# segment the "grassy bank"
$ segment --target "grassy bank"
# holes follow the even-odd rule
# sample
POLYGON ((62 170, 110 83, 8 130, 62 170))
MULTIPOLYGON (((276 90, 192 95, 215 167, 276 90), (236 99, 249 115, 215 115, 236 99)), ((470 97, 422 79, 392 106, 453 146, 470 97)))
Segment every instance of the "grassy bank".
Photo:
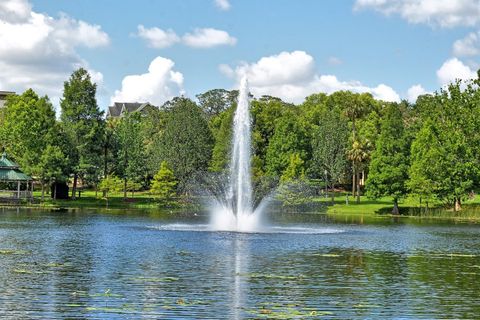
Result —
MULTIPOLYGON (((428 207, 417 198, 410 197, 399 201, 400 212, 402 216, 432 218, 480 221, 480 196, 476 195, 471 199, 464 201, 461 211, 455 212, 449 207, 438 201, 430 203, 428 207)), ((390 215, 393 207, 393 198, 387 197, 373 200, 362 196, 360 203, 356 203, 355 198, 349 196, 347 205, 347 198, 345 194, 336 195, 334 202, 332 203, 331 198, 316 198, 315 201, 319 201, 327 205, 326 213, 334 215, 362 215, 366 216, 383 215, 390 215)))
POLYGON ((124 209, 155 209, 164 208, 173 209, 188 208, 193 206, 193 204, 180 197, 173 200, 167 203, 160 201, 152 196, 151 194, 144 192, 137 192, 133 194, 129 193, 126 199, 123 197, 123 193, 111 193, 108 198, 102 197, 102 193, 91 190, 86 190, 81 192, 81 195, 74 200, 70 199, 66 200, 57 199, 57 200, 52 199, 49 194, 45 194, 43 202, 41 199, 41 192, 34 192, 35 201, 31 203, 24 202, 19 205, 29 207, 58 208, 101 208, 124 209))
MULTIPOLYGON (((129 193, 127 199, 123 199, 123 193, 112 193, 106 200, 101 194, 91 190, 87 190, 82 192, 80 197, 74 200, 53 200, 47 193, 42 203, 40 192, 34 192, 36 203, 21 203, 20 206, 46 208, 99 208, 122 209, 154 209, 183 210, 187 209, 194 210, 201 209, 197 204, 180 197, 168 203, 159 201, 146 192, 129 193)), ((377 217, 390 215, 393 207, 393 198, 387 197, 373 200, 362 196, 360 203, 356 203, 355 198, 349 196, 347 201, 346 193, 337 193, 333 202, 331 198, 317 197, 313 199, 314 206, 316 212, 339 216, 352 216, 377 217)), ((403 217, 410 217, 431 218, 461 220, 480 222, 480 196, 477 195, 473 198, 465 201, 461 211, 456 212, 439 202, 430 203, 427 210, 425 203, 421 204, 418 198, 406 198, 399 201, 400 212, 403 217)))

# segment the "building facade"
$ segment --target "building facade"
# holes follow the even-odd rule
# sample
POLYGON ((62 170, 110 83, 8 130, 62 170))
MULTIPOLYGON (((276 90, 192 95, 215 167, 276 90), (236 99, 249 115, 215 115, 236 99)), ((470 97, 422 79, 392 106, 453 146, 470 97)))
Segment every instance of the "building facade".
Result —
POLYGON ((8 95, 15 94, 15 92, 7 91, 0 91, 0 108, 3 108, 4 106, 8 95))

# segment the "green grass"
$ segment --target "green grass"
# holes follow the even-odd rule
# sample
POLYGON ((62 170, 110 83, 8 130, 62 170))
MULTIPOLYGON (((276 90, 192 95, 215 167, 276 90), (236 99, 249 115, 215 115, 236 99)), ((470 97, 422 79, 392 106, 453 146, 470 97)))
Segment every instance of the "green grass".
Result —
MULTIPOLYGON (((461 220, 480 221, 480 196, 476 195, 473 199, 469 199, 463 202, 461 211, 455 212, 449 207, 439 201, 430 202, 427 210, 425 203, 420 204, 419 198, 409 197, 399 200, 399 208, 402 216, 461 220)), ((361 215, 365 216, 386 215, 390 215, 393 208, 393 198, 387 197, 376 199, 372 199, 362 196, 360 203, 356 203, 356 199, 349 195, 349 204, 346 204, 346 194, 337 194, 333 205, 330 198, 316 198, 315 201, 319 201, 328 204, 327 210, 327 214, 336 215, 361 215)))
MULTIPOLYGON (((26 207, 55 208, 98 208, 121 209, 161 209, 178 210, 187 209, 199 209, 200 207, 185 199, 180 197, 167 204, 159 201, 147 192, 137 192, 134 194, 129 193, 127 199, 123 199, 123 193, 115 193, 109 194, 108 200, 102 196, 100 192, 97 193, 92 190, 86 190, 81 192, 81 197, 74 200, 55 200, 51 199, 50 194, 45 194, 44 202, 40 202, 41 194, 39 191, 33 192, 37 201, 31 204, 27 203, 20 204, 26 207)), ((429 203, 429 210, 425 209, 425 202, 421 205, 418 198, 410 197, 399 200, 399 206, 401 215, 405 217, 413 217, 452 220, 462 220, 476 222, 480 222, 480 196, 476 194, 475 198, 464 201, 460 212, 455 212, 444 204, 438 201, 429 203)), ((337 193, 333 204, 331 198, 317 197, 312 201, 316 203, 326 204, 319 212, 337 216, 354 217, 373 217, 389 216, 393 207, 393 199, 390 197, 386 197, 375 200, 362 196, 360 203, 356 203, 355 198, 349 195, 349 203, 346 204, 346 193, 337 193)))
POLYGON ((26 203, 23 205, 30 207, 61 208, 91 208, 140 209, 147 209, 170 208, 170 209, 181 208, 190 206, 192 205, 180 197, 168 203, 162 202, 155 198, 151 194, 144 192, 128 193, 127 197, 125 200, 122 193, 110 193, 108 199, 103 197, 101 192, 96 193, 94 190, 86 190, 81 192, 81 196, 75 199, 61 200, 59 199, 55 200, 51 198, 50 194, 45 194, 44 201, 41 201, 41 192, 37 191, 34 191, 35 203, 30 204, 26 203))

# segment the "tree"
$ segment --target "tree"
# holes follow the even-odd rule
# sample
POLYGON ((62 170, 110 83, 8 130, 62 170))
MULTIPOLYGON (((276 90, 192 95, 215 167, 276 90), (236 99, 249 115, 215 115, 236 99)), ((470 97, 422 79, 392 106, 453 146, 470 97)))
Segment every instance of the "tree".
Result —
POLYGON ((398 203, 398 199, 406 194, 406 183, 408 176, 408 146, 404 134, 404 126, 401 112, 397 104, 391 103, 386 106, 384 118, 381 123, 381 130, 374 153, 372 154, 372 158, 369 169, 369 176, 366 183, 367 194, 369 197, 376 198, 384 196, 392 196, 394 199, 394 207, 392 211, 393 214, 399 214, 398 203))
POLYGON ((56 145, 58 141, 59 130, 56 121, 54 108, 47 97, 39 97, 32 89, 28 89, 21 95, 13 95, 9 96, 5 107, 1 109, 3 121, 0 127, 0 143, 22 168, 28 175, 39 175, 38 166, 37 166, 48 145, 56 145))
POLYGON ((197 99, 198 99, 200 108, 203 110, 208 117, 213 117, 234 106, 235 105, 239 94, 238 90, 234 90, 230 91, 223 89, 213 89, 201 94, 196 95, 197 99))
MULTIPOLYGON (((59 146, 48 145, 45 149, 40 158, 35 170, 38 174, 38 177, 41 184, 41 200, 44 201, 44 195, 45 185, 66 180, 66 176, 65 172, 68 161, 59 146)), ((53 198, 56 199, 56 183, 53 198)))
POLYGON ((349 151, 350 155, 349 158, 352 162, 352 169, 353 173, 352 178, 352 195, 357 195, 357 202, 360 202, 360 189, 359 176, 360 168, 363 164, 358 161, 362 161, 367 158, 359 158, 360 150, 364 151, 366 145, 358 136, 358 131, 357 129, 358 123, 364 116, 370 112, 374 104, 374 100, 370 93, 357 94, 347 91, 340 91, 333 94, 329 97, 330 104, 339 104, 342 106, 344 115, 350 120, 351 126, 351 147, 349 151))
POLYGON ((427 119, 422 128, 418 133, 411 147, 411 165, 409 169, 409 178, 407 185, 412 194, 418 195, 421 199, 425 199, 428 210, 428 200, 433 198, 438 195, 439 190, 444 170, 448 170, 448 165, 445 161, 447 154, 440 137, 439 131, 431 119, 427 119))
POLYGON ((122 182, 119 177, 114 176, 110 175, 106 177, 105 177, 100 181, 99 186, 99 190, 103 192, 107 201, 107 206, 108 204, 108 200, 110 191, 111 192, 118 192, 123 189, 122 188, 122 182))
MULTIPOLYGON (((252 146, 253 150, 252 155, 252 160, 253 168, 252 172, 255 180, 259 177, 264 175, 266 171, 266 158, 267 148, 275 131, 275 120, 282 117, 288 109, 289 105, 277 98, 269 98, 263 97, 259 100, 253 100, 251 103, 252 125, 252 146)), ((288 157, 286 161, 288 162, 288 157)))
POLYGON ((213 144, 213 137, 207 122, 201 110, 194 102, 187 98, 181 97, 168 102, 169 108, 165 115, 165 125, 156 142, 156 150, 157 154, 156 159, 159 160, 158 167, 162 161, 167 161, 172 167, 178 180, 178 187, 180 192, 186 192, 189 180, 200 172, 206 172, 211 160, 213 144))
POLYGON ((118 144, 118 156, 117 173, 123 178, 124 184, 124 198, 127 197, 128 182, 140 184, 146 177, 146 159, 141 128, 142 124, 141 114, 137 112, 135 113, 128 113, 120 119, 116 127, 116 131, 118 144))
POLYGON ((219 172, 223 170, 228 167, 229 163, 231 149, 232 145, 233 123, 233 118, 235 109, 233 107, 224 111, 218 115, 211 119, 210 124, 215 141, 212 153, 212 159, 210 165, 210 170, 214 172, 219 172))
POLYGON ((311 169, 321 173, 325 171, 327 174, 328 185, 330 185, 332 190, 332 203, 334 200, 334 193, 335 185, 343 175, 347 162, 346 156, 348 137, 349 132, 347 122, 343 119, 339 113, 332 111, 323 115, 318 126, 315 126, 311 140, 312 146, 312 160, 311 169))
MULTIPOLYGON (((295 115, 291 113, 287 113, 283 117, 276 120, 275 123, 275 130, 273 135, 269 142, 266 152, 266 158, 265 158, 267 174, 273 176, 282 176, 284 171, 289 164, 291 154, 297 153, 303 161, 305 163, 308 158, 309 160, 311 154, 309 137, 304 123, 296 119, 295 115)), ((305 164, 303 169, 305 170, 306 164, 305 164)))
POLYGON ((284 183, 285 182, 292 181, 296 179, 300 179, 300 178, 304 179, 305 177, 304 161, 300 157, 299 153, 295 153, 290 155, 289 165, 287 167, 283 173, 280 179, 280 182, 284 183))
POLYGON ((161 201, 170 201, 176 194, 175 190, 177 183, 173 172, 168 166, 167 162, 163 161, 158 172, 154 177, 152 181, 150 192, 158 197, 161 201))
POLYGON ((92 83, 89 73, 85 69, 81 68, 72 73, 68 81, 64 82, 64 88, 63 97, 60 102, 61 110, 61 120, 64 131, 68 138, 68 149, 63 152, 68 155, 70 160, 69 166, 69 170, 73 175, 72 199, 76 197, 77 183, 79 176, 88 182, 97 180, 102 170, 101 166, 102 150, 104 135, 104 128, 103 113, 99 110, 96 99, 96 84, 92 83))

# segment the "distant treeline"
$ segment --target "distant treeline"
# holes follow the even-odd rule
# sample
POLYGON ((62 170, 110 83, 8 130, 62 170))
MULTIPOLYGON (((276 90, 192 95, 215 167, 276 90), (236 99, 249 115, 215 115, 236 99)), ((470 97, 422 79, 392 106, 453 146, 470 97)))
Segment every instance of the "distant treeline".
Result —
MULTIPOLYGON (((480 186, 480 80, 458 81, 433 93, 420 96, 414 104, 404 101, 397 103, 375 100, 370 94, 341 91, 329 95, 322 93, 310 95, 301 105, 287 103, 276 97, 266 96, 252 99, 251 108, 253 123, 253 154, 252 165, 255 184, 269 178, 288 185, 289 181, 307 181, 317 179, 326 182, 331 190, 341 183, 357 197, 362 192, 371 197, 392 196, 396 205, 398 199, 412 193, 425 201, 442 201, 460 210, 461 201, 480 186)), ((144 113, 128 113, 118 118, 105 119, 96 102, 96 86, 85 69, 79 69, 64 83, 64 94, 60 102, 61 116, 57 121, 54 108, 47 97, 40 97, 32 90, 8 98, 5 108, 0 109, 0 145, 24 170, 46 186, 56 181, 72 182, 74 191, 79 180, 84 185, 95 187, 103 180, 117 177, 124 192, 150 189, 155 176, 160 184, 167 184, 179 194, 188 193, 193 177, 223 171, 228 167, 233 117, 239 92, 216 89, 197 95, 197 102, 185 97, 176 97, 158 108, 153 108, 144 113)))

